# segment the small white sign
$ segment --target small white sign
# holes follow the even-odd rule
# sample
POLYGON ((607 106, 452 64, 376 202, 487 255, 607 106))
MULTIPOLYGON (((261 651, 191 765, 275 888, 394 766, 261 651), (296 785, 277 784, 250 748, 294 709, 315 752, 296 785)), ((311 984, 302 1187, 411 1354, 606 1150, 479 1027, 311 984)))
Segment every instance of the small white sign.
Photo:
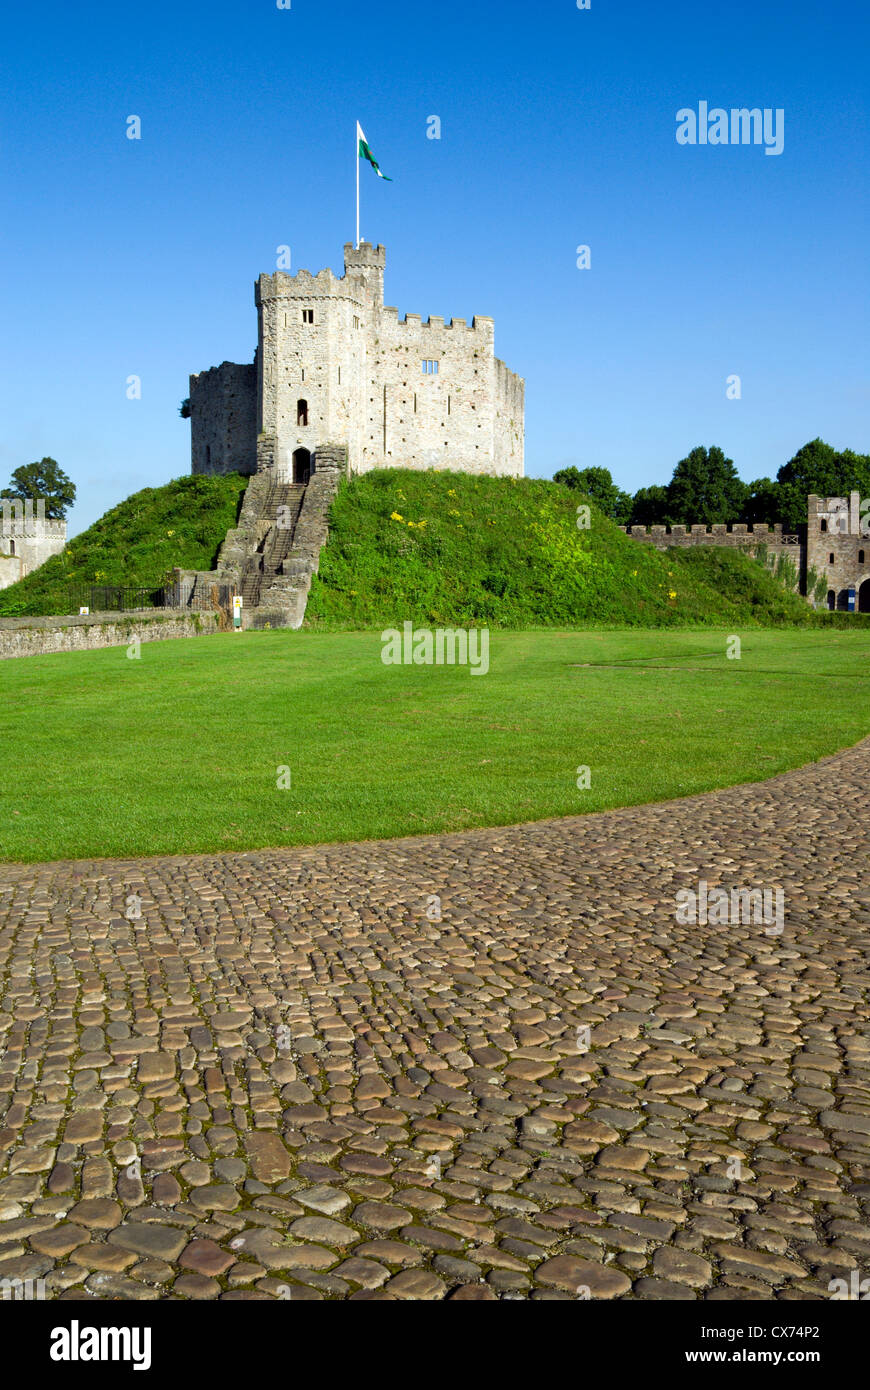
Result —
POLYGON ((79 616, 85 616, 89 615, 89 607, 80 607, 79 612, 79 616))

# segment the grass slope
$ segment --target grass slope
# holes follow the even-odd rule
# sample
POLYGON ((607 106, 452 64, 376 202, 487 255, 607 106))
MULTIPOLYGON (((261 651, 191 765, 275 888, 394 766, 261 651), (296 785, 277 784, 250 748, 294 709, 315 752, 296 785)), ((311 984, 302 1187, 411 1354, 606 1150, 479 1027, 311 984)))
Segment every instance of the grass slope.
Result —
POLYGON ((70 612, 68 585, 79 583, 160 587, 172 568, 211 569, 228 529, 235 525, 247 479, 237 474, 222 476, 186 476, 159 487, 140 490, 114 508, 69 543, 63 553, 52 558, 21 581, 0 592, 0 615, 64 614, 70 612))
POLYGON ((834 752, 868 733, 868 633, 742 629, 742 659, 726 659, 727 626, 721 630, 492 632, 489 674, 473 677, 466 667, 383 666, 379 634, 272 631, 142 645, 140 660, 128 660, 125 648, 0 661, 0 858, 14 860, 216 851, 377 837, 495 825, 664 799, 767 776, 834 752), (576 789, 579 765, 591 767, 591 789, 576 789), (278 790, 278 770, 291 767, 291 788, 278 790))
POLYGON ((584 499, 560 485, 541 480, 477 477, 460 473, 395 469, 374 471, 344 484, 331 510, 329 539, 312 586, 306 618, 307 625, 335 629, 385 628, 409 620, 428 625, 477 624, 514 629, 543 626, 623 625, 641 627, 669 627, 711 623, 818 624, 820 617, 755 561, 739 553, 710 547, 662 552, 635 541, 593 508, 591 529, 577 529, 577 507, 584 499))

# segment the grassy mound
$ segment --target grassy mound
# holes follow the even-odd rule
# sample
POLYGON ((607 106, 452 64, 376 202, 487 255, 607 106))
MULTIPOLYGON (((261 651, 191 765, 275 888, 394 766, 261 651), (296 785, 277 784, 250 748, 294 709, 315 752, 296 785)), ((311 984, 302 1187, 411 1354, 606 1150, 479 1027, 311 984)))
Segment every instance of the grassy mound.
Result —
POLYGON ((599 626, 670 627, 709 623, 814 624, 818 620, 803 600, 747 555, 713 547, 661 552, 633 540, 592 506, 590 529, 577 529, 577 506, 588 500, 560 485, 541 480, 477 477, 462 473, 394 469, 374 471, 345 483, 331 509, 329 540, 311 590, 306 621, 309 626, 337 629, 384 627, 406 620, 431 625, 488 625, 505 628, 599 626))
POLYGON ((76 584, 122 585, 160 587, 173 567, 210 570, 228 529, 235 525, 248 479, 236 474, 221 476, 186 476, 159 487, 140 490, 114 508, 70 542, 63 553, 52 558, 21 581, 0 591, 0 616, 63 614, 70 612, 69 586, 76 584))

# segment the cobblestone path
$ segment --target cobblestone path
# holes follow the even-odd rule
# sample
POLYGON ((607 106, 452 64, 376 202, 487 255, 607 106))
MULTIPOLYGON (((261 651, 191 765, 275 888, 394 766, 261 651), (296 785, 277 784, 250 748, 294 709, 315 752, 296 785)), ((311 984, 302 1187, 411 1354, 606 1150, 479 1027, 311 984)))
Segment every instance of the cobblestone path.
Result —
POLYGON ((775 780, 659 805, 510 828, 380 843, 176 858, 0 867, 0 1280, 43 1280, 46 1298, 199 1299, 829 1299, 832 1282, 870 1274, 870 1139, 868 742, 775 780), (782 887, 786 918, 781 935, 758 924, 679 925, 674 894, 703 880, 711 887, 782 887))

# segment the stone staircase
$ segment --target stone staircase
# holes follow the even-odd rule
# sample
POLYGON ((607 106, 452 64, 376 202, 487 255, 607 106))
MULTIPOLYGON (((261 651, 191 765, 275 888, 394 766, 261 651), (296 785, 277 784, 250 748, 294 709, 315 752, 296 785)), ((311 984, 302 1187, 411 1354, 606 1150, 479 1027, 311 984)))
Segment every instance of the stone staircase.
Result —
POLYGON ((298 628, 303 622, 312 575, 317 571, 321 549, 327 540, 329 508, 348 467, 345 446, 326 445, 315 452, 315 468, 307 485, 277 482, 270 467, 251 476, 237 523, 228 533, 219 552, 215 572, 177 571, 178 606, 204 609, 221 608, 230 623, 232 594, 241 594, 243 601, 243 628, 285 627, 298 628))
POLYGON ((260 607, 261 594, 272 588, 284 571, 284 563, 291 551, 294 535, 303 505, 306 485, 271 483, 262 501, 257 523, 257 549, 247 555, 241 575, 240 588, 245 610, 260 607))

